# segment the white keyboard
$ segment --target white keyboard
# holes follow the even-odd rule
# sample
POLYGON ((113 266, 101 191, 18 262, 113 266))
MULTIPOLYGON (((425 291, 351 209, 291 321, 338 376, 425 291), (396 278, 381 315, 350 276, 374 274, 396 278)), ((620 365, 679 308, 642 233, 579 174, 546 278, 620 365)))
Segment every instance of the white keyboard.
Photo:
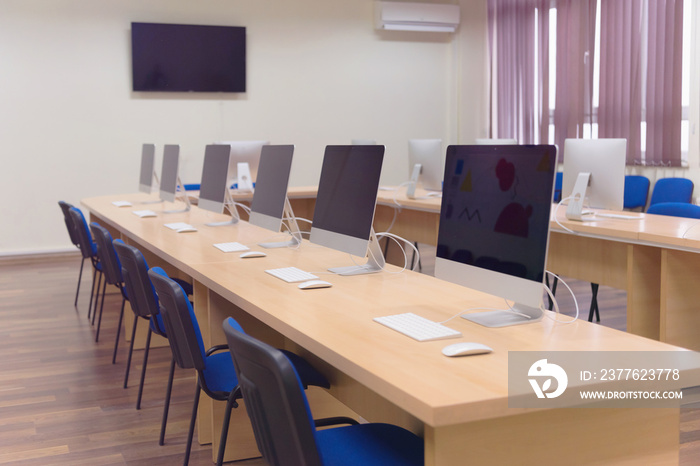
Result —
POLYGON ((462 336, 461 332, 455 330, 412 313, 405 313, 388 316, 374 318, 375 321, 418 341, 428 341, 454 338, 462 336))
POLYGON ((630 220, 640 220, 644 217, 640 215, 612 214, 614 213, 598 213, 594 214, 598 217, 605 218, 619 219, 630 220))
POLYGON ((157 217, 156 213, 151 210, 133 210, 132 213, 142 218, 147 217, 157 217))
POLYGON ((192 229, 195 228, 191 225, 187 223, 181 222, 177 222, 173 223, 169 223, 163 225, 170 229, 175 230, 188 229, 192 229))
POLYGON ((295 267, 286 267, 284 268, 270 269, 264 271, 270 274, 289 283, 299 282, 318 279, 318 277, 308 272, 302 270, 295 267))
POLYGON ((214 246, 223 252, 236 252, 249 250, 249 247, 237 242, 229 242, 227 243, 217 243, 212 245, 214 246))

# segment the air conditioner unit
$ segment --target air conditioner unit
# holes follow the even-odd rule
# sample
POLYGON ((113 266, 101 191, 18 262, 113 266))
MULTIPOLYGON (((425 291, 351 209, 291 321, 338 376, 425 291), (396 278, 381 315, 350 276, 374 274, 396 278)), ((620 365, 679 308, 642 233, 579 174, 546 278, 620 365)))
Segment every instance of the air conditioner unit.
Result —
POLYGON ((418 31, 435 32, 455 32, 460 20, 460 9, 459 5, 445 4, 420 3, 392 2, 378 1, 375 5, 376 28, 383 30, 418 31))

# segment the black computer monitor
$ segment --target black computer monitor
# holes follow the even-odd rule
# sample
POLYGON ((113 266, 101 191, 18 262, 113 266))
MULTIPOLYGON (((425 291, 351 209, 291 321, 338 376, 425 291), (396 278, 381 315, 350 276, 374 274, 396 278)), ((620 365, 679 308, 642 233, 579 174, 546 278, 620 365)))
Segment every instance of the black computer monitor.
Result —
POLYGON ((164 146, 162 164, 160 186, 160 197, 162 201, 174 202, 177 194, 179 155, 179 145, 168 144, 164 146))
POLYGON ((218 213, 222 213, 225 207, 227 198, 226 194, 228 189, 227 182, 227 175, 229 166, 230 154, 230 147, 226 145, 210 144, 205 147, 205 152, 199 197, 198 206, 203 209, 218 213))
POLYGON ((372 226, 385 147, 381 145, 332 145, 326 147, 324 156, 310 237, 311 242, 322 245, 357 256, 366 257, 370 245, 370 255, 368 263, 362 266, 334 268, 329 270, 336 273, 349 274, 376 272, 383 268, 384 260, 380 249, 375 249, 376 239, 373 234, 372 226))
POLYGON ((294 149, 294 145, 264 145, 261 152, 257 174, 257 180, 252 202, 249 223, 274 231, 279 232, 282 224, 287 196, 287 190, 294 149))
POLYGON ((542 317, 542 300, 555 172, 557 148, 550 145, 505 145, 501 146, 469 145, 465 146, 449 146, 447 152, 435 271, 437 277, 513 301, 512 310, 464 314, 463 317, 486 326, 495 327, 533 322, 542 317))
POLYGON ((139 191, 150 194, 152 189, 152 181, 154 177, 155 157, 155 144, 143 144, 142 151, 139 184, 139 191))

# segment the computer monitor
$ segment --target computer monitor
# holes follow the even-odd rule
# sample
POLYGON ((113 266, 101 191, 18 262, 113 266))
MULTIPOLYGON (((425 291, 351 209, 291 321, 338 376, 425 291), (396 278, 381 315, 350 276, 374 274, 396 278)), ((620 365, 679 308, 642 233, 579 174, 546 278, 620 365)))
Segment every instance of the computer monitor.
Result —
POLYGON ((143 144, 142 151, 139 184, 139 191, 150 194, 152 187, 152 182, 155 175, 154 167, 155 165, 155 144, 143 144))
POLYGON ((409 139, 408 144, 409 174, 411 181, 408 191, 409 197, 413 197, 416 185, 420 182, 425 190, 434 191, 442 191, 442 186, 444 165, 443 162, 442 139, 409 139))
POLYGON ((205 151, 199 197, 198 206, 203 209, 218 213, 223 213, 227 202, 228 181, 227 176, 230 158, 230 147, 226 145, 212 144, 205 147, 205 151))
POLYGON ((283 222, 286 218, 292 238, 290 241, 260 243, 260 245, 267 248, 293 246, 301 243, 301 234, 287 196, 288 183, 290 174, 294 149, 294 145, 264 145, 261 151, 256 184, 252 202, 249 223, 275 232, 279 232, 283 222))
POLYGON ((269 144, 269 141, 255 140, 249 141, 222 141, 217 144, 230 145, 230 160, 228 174, 228 181, 236 188, 243 191, 252 191, 257 175, 260 155, 262 146, 269 144), (239 164, 245 164, 240 166, 241 170, 239 174, 239 164))
POLYGON ((517 145, 518 143, 517 139, 507 138, 476 138, 476 145, 517 145))
POLYGON ((564 145, 564 162, 562 186, 562 199, 568 199, 566 217, 571 220, 585 220, 587 215, 591 221, 594 217, 584 211, 584 207, 614 210, 622 210, 624 202, 624 184, 627 142, 625 138, 611 138, 609 139, 566 139, 564 145))
POLYGON ((329 269, 336 273, 348 275, 376 272, 383 268, 384 260, 381 250, 378 246, 372 227, 383 158, 385 149, 383 145, 332 145, 326 147, 322 167, 310 236, 310 241, 315 243, 357 256, 365 257, 369 251, 369 261, 364 265, 329 269))
POLYGON ((185 193, 184 188, 178 176, 179 156, 179 145, 167 144, 164 148, 162 164, 160 188, 160 200, 174 203, 178 196, 178 192, 182 194, 187 207, 183 210, 168 210, 163 213, 176 213, 188 211, 190 207, 189 199, 185 193))
POLYGON ((489 327, 499 327, 538 321, 542 315, 542 299, 556 161, 556 145, 502 145, 498 146, 466 145, 448 147, 439 228, 435 270, 436 277, 513 301, 512 310, 494 311, 463 314, 465 318, 489 327))

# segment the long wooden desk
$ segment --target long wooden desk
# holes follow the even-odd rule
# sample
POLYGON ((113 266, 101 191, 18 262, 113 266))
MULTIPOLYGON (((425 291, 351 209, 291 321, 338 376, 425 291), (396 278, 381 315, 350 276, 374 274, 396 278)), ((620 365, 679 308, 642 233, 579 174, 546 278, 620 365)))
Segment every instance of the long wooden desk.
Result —
MULTIPOLYGON (((91 217, 145 252, 151 265, 161 263, 191 278, 195 286, 195 307, 207 345, 225 342, 221 326, 224 317, 235 316, 249 333, 277 345, 298 351, 327 373, 333 385, 330 394, 367 420, 396 423, 419 433, 425 440, 427 465, 502 464, 677 464, 679 409, 576 409, 514 409, 508 407, 508 352, 536 350, 659 351, 678 350, 668 345, 582 321, 565 326, 548 319, 528 325, 491 330, 458 318, 449 323, 464 334, 462 340, 487 343, 495 351, 487 355, 465 358, 445 358, 440 352, 446 341, 419 343, 373 322, 372 317, 412 311, 436 321, 444 320, 467 308, 502 305, 500 299, 416 273, 390 273, 396 268, 378 274, 350 277, 324 276, 334 287, 306 292, 264 273, 265 269, 292 265, 313 272, 351 263, 347 255, 304 242, 300 248, 270 250, 264 259, 240 259, 237 254, 223 254, 211 245, 216 242, 237 241, 251 245, 270 238, 272 234, 243 222, 236 226, 206 227, 205 223, 224 218, 193 208, 190 212, 140 219, 127 208, 118 208, 111 204, 115 196, 82 200, 91 217), (180 234, 164 227, 163 223, 183 221, 197 226, 199 232, 180 234)), ((235 409, 226 460, 245 458, 257 455, 244 409, 235 409)), ((219 405, 203 400, 198 433, 200 442, 212 441, 216 450, 222 414, 219 405)), ((118 197, 134 201, 146 198, 142 193, 118 197)), ((312 399, 312 409, 317 416, 316 405, 312 399)))

